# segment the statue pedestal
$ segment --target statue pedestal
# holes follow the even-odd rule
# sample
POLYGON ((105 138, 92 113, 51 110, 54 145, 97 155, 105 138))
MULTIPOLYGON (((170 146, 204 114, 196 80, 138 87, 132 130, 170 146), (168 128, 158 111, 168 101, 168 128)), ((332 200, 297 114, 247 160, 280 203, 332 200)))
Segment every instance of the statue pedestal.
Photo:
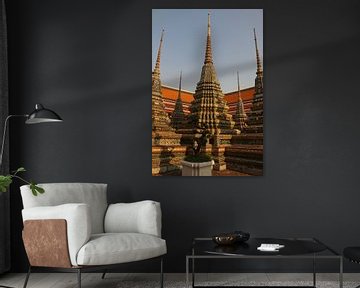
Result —
POLYGON ((185 161, 183 161, 185 160, 181 161, 182 167, 182 176, 212 176, 212 171, 214 163, 214 161, 202 162, 197 163, 185 161))

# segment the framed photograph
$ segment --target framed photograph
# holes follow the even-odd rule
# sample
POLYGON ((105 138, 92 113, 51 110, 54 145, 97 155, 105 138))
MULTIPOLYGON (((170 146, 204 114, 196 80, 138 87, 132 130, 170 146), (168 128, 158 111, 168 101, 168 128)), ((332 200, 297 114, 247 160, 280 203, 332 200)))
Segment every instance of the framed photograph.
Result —
POLYGON ((263 104, 263 9, 152 9, 152 55, 153 59, 152 82, 152 175, 158 176, 263 176, 263 129, 264 125, 263 104))

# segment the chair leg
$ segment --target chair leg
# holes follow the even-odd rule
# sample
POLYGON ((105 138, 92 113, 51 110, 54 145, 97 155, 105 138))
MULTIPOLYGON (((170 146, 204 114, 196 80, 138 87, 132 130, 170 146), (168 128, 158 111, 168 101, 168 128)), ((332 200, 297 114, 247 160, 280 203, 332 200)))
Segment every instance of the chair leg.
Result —
POLYGON ((81 288, 81 269, 77 269, 77 276, 78 288, 81 288))
POLYGON ((28 281, 31 273, 31 265, 30 265, 27 273, 23 287, 24 288, 28 287, 27 286, 28 281))
POLYGON ((107 270, 104 270, 103 274, 102 275, 101 279, 104 279, 107 272, 107 270))
POLYGON ((164 279, 163 266, 163 257, 161 257, 160 268, 160 287, 163 288, 164 286, 163 281, 164 283, 164 279))

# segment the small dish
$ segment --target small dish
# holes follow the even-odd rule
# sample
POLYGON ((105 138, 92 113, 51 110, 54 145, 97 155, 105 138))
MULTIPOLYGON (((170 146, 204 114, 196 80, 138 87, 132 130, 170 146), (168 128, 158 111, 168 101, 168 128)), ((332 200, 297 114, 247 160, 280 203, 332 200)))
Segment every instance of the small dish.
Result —
POLYGON ((212 239, 216 244, 221 245, 230 245, 234 244, 237 240, 237 235, 235 234, 227 233, 225 234, 221 234, 213 236, 212 239))

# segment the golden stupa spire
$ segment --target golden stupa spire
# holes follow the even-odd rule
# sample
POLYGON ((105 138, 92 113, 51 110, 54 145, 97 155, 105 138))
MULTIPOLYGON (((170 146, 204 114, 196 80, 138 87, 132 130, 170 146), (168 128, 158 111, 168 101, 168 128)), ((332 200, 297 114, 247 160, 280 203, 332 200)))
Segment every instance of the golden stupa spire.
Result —
POLYGON ((260 58, 258 48, 257 41, 255 28, 253 29, 254 33, 254 38, 255 42, 256 54, 257 70, 257 74, 262 73, 263 70, 262 69, 261 59, 260 58))
POLYGON ((179 86, 178 99, 182 100, 181 99, 181 90, 182 76, 182 71, 181 69, 180 74, 179 86))
POLYGON ((241 130, 239 131, 244 131, 244 127, 245 129, 247 126, 246 122, 247 120, 247 116, 245 111, 244 104, 241 97, 240 83, 239 78, 239 71, 237 71, 237 75, 238 93, 238 100, 237 104, 236 111, 235 115, 233 117, 235 124, 234 128, 241 130))
POLYGON ((241 97, 240 85, 239 76, 239 71, 237 71, 237 77, 238 91, 238 101, 242 100, 241 97))
POLYGON ((204 63, 213 63, 212 56, 211 39, 211 31, 210 16, 210 12, 208 12, 208 20, 207 37, 206 48, 205 59, 204 63))
POLYGON ((160 37, 160 42, 158 50, 156 62, 154 70, 154 74, 160 75, 160 63, 161 55, 161 51, 163 40, 164 33, 164 29, 162 29, 161 38, 160 37))

